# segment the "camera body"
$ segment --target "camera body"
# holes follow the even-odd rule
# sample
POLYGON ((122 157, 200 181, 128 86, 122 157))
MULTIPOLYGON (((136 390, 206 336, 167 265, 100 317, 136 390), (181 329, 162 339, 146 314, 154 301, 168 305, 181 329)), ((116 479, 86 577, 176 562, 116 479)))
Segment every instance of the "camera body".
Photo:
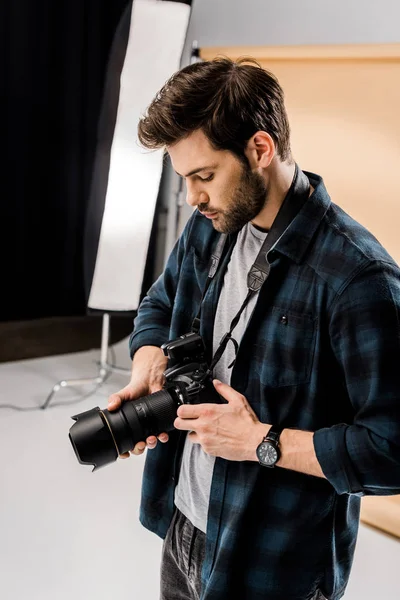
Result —
POLYGON ((135 400, 124 402, 117 411, 100 410, 98 406, 93 409, 72 417, 76 421, 70 429, 69 437, 79 463, 93 465, 95 470, 116 460, 119 455, 131 450, 139 441, 143 441, 151 435, 157 436, 161 433, 173 430, 178 407, 182 404, 227 403, 215 390, 205 357, 206 353, 204 342, 200 335, 190 332, 164 344, 161 348, 168 359, 167 368, 164 374, 165 382, 162 390, 135 400))
POLYGON ((206 350, 203 339, 197 334, 192 332, 183 335, 176 339, 165 343, 161 348, 168 359, 167 369, 164 373, 165 381, 164 388, 169 389, 183 384, 184 390, 182 399, 179 399, 180 404, 186 403, 195 404, 210 402, 215 403, 221 403, 222 399, 217 393, 212 383, 211 376, 207 376, 208 366, 205 357, 206 350))

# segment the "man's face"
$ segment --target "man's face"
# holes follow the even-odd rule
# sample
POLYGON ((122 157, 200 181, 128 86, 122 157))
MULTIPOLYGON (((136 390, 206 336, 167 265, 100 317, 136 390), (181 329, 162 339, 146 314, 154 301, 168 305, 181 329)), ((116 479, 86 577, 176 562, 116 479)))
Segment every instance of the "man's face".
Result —
POLYGON ((213 225, 216 230, 223 233, 231 233, 240 229, 248 222, 257 216, 266 203, 268 190, 266 183, 260 175, 244 165, 235 155, 228 151, 214 150, 202 131, 198 130, 185 139, 167 148, 175 171, 186 179, 187 191, 187 203, 193 207, 197 207, 199 211, 212 220, 213 225))

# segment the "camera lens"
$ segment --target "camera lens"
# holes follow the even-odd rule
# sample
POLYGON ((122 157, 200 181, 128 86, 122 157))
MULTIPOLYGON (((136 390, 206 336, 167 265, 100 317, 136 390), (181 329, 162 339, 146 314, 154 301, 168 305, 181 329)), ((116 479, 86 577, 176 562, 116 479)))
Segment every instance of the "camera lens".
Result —
POLYGON ((93 465, 93 471, 115 461, 119 455, 131 450, 139 441, 145 441, 148 436, 155 435, 172 430, 178 406, 182 401, 182 387, 177 384, 169 388, 140 398, 140 399, 126 402, 116 411, 101 410, 97 407, 73 417, 76 422, 70 427, 69 437, 78 460, 81 464, 93 465))

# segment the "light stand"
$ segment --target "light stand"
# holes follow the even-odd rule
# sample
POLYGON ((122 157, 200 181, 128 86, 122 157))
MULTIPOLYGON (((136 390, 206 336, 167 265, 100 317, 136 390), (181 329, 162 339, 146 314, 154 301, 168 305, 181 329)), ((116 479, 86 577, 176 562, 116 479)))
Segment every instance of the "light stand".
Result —
POLYGON ((98 387, 103 384, 113 372, 124 373, 130 373, 130 369, 118 367, 107 362, 109 346, 110 320, 110 315, 104 312, 102 320, 102 327, 99 370, 97 377, 62 380, 55 384, 43 405, 41 407, 42 409, 46 409, 50 403, 55 393, 61 389, 67 387, 72 387, 90 384, 97 384, 98 387))

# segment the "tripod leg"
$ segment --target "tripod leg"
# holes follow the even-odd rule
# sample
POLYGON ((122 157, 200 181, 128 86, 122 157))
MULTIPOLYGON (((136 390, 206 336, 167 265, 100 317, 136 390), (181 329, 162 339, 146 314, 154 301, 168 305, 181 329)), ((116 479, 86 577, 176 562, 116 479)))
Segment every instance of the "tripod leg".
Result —
POLYGON ((55 393, 57 393, 61 388, 70 387, 91 384, 91 383, 101 385, 109 376, 112 370, 108 364, 107 359, 109 339, 110 317, 108 313, 104 313, 102 321, 102 331, 101 340, 100 359, 99 372, 97 376, 92 378, 83 378, 66 380, 62 380, 55 384, 43 405, 41 407, 42 409, 46 409, 50 403, 55 393))
POLYGON ((95 384, 100 385, 104 383, 110 374, 110 371, 101 368, 97 377, 65 380, 62 380, 55 384, 43 405, 39 408, 46 409, 50 403, 55 393, 59 391, 60 389, 68 387, 72 387, 91 384, 95 384))

